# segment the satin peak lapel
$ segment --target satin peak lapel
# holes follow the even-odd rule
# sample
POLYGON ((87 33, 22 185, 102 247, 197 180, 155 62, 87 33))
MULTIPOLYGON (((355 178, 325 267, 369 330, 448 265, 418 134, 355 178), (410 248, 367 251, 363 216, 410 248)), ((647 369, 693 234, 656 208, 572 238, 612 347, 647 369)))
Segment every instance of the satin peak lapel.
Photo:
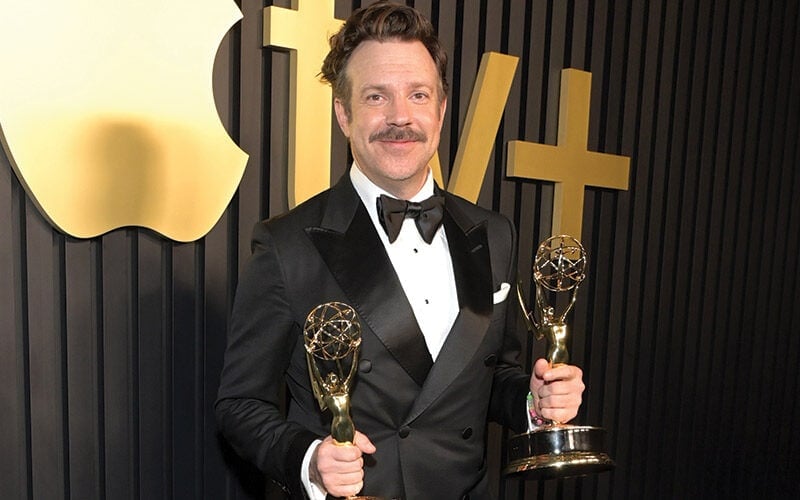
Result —
POLYGON ((390 353, 419 386, 423 385, 433 362, 421 331, 392 265, 367 213, 346 175, 331 191, 329 202, 321 227, 309 227, 306 231, 341 288, 350 299, 364 325, 374 332, 390 353))
POLYGON ((477 314, 487 316, 491 315, 493 306, 492 297, 493 288, 486 222, 485 220, 476 223, 468 219, 458 208, 451 198, 448 202, 444 222, 454 270, 459 302, 461 309, 469 309, 477 314))

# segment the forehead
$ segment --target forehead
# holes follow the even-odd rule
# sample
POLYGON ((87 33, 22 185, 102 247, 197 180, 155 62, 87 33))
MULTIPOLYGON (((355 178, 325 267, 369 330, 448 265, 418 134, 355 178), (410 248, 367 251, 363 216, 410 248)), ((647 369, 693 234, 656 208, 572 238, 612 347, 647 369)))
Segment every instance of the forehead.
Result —
POLYGON ((371 40, 360 43, 350 56, 347 67, 347 73, 355 91, 363 87, 409 84, 437 85, 439 80, 438 71, 432 58, 423 44, 419 41, 404 41, 400 40, 382 41, 371 40))

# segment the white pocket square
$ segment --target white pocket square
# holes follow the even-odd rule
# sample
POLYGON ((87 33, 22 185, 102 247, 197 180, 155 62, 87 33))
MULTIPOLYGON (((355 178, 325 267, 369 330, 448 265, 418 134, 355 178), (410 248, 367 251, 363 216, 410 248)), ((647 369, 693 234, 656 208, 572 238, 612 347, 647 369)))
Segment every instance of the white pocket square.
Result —
POLYGON ((503 281, 497 291, 493 293, 493 304, 497 304, 503 302, 507 297, 510 290, 510 284, 503 281))

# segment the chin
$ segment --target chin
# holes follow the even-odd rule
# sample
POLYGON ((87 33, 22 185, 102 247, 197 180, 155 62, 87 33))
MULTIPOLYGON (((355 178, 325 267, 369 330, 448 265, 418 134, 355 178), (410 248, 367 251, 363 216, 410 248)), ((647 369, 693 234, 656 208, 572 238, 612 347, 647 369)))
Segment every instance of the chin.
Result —
POLYGON ((416 178, 421 176, 422 172, 427 168, 427 164, 423 169, 407 170, 401 170, 397 169, 388 171, 386 177, 391 180, 395 182, 403 182, 415 180, 416 178))

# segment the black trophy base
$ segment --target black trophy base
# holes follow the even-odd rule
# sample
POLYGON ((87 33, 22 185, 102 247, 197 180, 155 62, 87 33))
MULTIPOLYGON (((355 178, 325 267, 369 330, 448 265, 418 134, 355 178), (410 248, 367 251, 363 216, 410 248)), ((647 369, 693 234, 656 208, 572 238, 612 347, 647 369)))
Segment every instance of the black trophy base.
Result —
POLYGON ((545 479, 581 476, 606 471, 616 467, 613 461, 605 451, 605 430, 598 427, 562 425, 551 425, 526 433, 511 437, 508 444, 508 463, 503 471, 505 475, 522 479, 545 479))

